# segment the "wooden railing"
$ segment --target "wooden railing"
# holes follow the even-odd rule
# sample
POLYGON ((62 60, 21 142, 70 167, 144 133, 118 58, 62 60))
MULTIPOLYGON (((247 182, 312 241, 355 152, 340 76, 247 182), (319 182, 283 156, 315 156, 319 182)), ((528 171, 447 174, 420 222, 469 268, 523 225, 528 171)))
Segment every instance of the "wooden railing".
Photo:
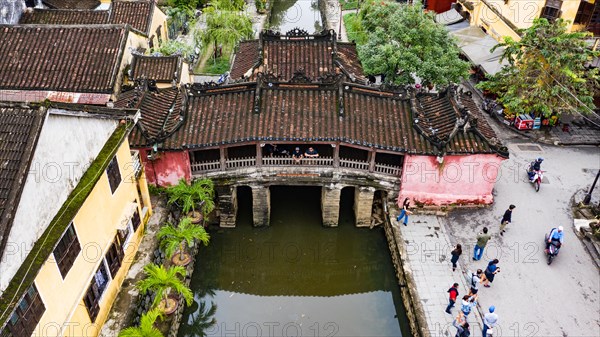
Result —
POLYGON ((401 171, 401 167, 396 166, 392 165, 382 164, 375 164, 375 172, 390 175, 400 176, 401 171))
MULTIPOLYGON (((330 167, 333 168, 334 164, 334 159, 330 157, 306 158, 302 158, 299 162, 290 157, 262 157, 262 166, 265 167, 291 166, 291 167, 306 166, 330 167)), ((228 159, 224 162, 226 170, 232 170, 249 167, 255 167, 257 164, 257 159, 254 157, 243 157, 245 158, 228 159)), ((210 162, 192 162, 191 167, 192 173, 197 174, 201 173, 221 170, 221 165, 219 161, 212 161, 210 162)), ((369 163, 364 161, 341 158, 339 166, 345 168, 365 171, 369 171, 369 163)), ((375 163, 374 172, 389 175, 399 176, 401 172, 401 167, 391 165, 375 163)))
POLYGON ((192 173, 198 172, 202 172, 218 170, 220 169, 220 162, 218 161, 214 161, 210 162, 206 162, 196 163, 192 162, 191 167, 192 173))
POLYGON ((230 159, 226 160, 226 168, 236 168, 249 167, 256 166, 256 158, 254 157, 246 157, 242 158, 230 159))
POLYGON ((344 158, 340 159, 340 167, 355 169, 364 170, 368 170, 369 168, 369 163, 367 162, 354 160, 348 159, 342 159, 344 158))
POLYGON ((142 171, 142 166, 139 154, 139 151, 135 150, 133 150, 129 153, 131 153, 131 163, 134 173, 135 178, 138 178, 142 171))

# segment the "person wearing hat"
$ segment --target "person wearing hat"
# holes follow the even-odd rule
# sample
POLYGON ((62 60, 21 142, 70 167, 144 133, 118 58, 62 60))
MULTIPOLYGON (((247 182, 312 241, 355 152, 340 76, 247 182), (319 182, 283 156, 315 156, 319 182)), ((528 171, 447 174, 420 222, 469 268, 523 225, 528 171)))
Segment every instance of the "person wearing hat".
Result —
POLYGON ((292 157, 295 163, 298 164, 300 163, 302 158, 303 158, 303 153, 301 152, 299 147, 295 147, 294 151, 292 153, 292 157))
POLYGON ((562 246, 563 242, 563 234, 564 236, 563 230, 563 226, 559 226, 558 228, 553 228, 548 236, 545 249, 548 250, 551 243, 554 243, 555 246, 559 248, 562 246))
POLYGON ((496 325, 498 321, 498 316, 495 312, 495 305, 494 307, 493 305, 489 307, 489 312, 484 315, 483 324, 482 337, 487 337, 488 335, 492 335, 492 330, 496 325))

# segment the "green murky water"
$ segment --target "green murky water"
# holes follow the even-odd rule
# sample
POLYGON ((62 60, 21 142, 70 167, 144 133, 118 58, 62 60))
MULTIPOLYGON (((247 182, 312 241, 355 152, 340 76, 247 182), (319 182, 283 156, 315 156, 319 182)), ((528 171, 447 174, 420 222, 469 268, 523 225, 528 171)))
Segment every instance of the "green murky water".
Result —
POLYGON ((272 4, 268 25, 270 29, 285 33, 295 28, 299 28, 306 31, 311 34, 321 32, 323 28, 321 13, 318 7, 318 0, 274 0, 272 4))
POLYGON ((180 337, 201 336, 409 336, 408 325, 384 234, 382 229, 359 229, 353 226, 352 204, 353 194, 345 190, 342 196, 341 222, 338 228, 321 227, 320 188, 304 187, 271 187, 271 226, 267 228, 251 228, 251 203, 249 191, 238 191, 240 206, 237 229, 216 229, 211 231, 211 243, 200 250, 191 285, 195 295, 194 304, 185 310, 179 333, 180 337))

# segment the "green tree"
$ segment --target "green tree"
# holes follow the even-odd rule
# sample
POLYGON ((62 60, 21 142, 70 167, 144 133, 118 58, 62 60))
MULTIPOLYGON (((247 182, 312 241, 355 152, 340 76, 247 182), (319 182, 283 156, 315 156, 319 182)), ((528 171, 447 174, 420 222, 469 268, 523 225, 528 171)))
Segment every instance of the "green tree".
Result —
POLYGON ((178 184, 170 187, 166 190, 168 197, 167 205, 177 204, 181 208, 183 213, 187 214, 192 211, 192 216, 195 216, 196 208, 200 205, 205 219, 209 213, 213 211, 215 207, 214 198, 214 183, 209 179, 205 178, 203 179, 196 180, 189 186, 185 180, 186 179, 181 179, 178 184))
POLYGON ((179 258, 181 262, 185 259, 184 255, 186 243, 188 248, 191 248, 195 240, 200 240, 205 246, 209 244, 210 236, 202 226, 199 226, 192 223, 191 219, 186 217, 181 220, 178 226, 174 226, 173 224, 169 223, 158 231, 157 236, 160 241, 161 247, 169 258, 173 257, 173 256, 177 250, 180 254, 179 258))
POLYGON ((160 330, 153 326, 157 319, 163 315, 160 310, 154 309, 141 316, 139 327, 130 327, 120 331, 117 337, 165 337, 160 330))
POLYGON ((193 10, 197 8, 200 1, 198 0, 168 0, 167 3, 168 6, 183 9, 191 9, 193 10))
POLYGON ((184 58, 188 59, 192 55, 194 51, 192 46, 190 46, 185 43, 181 41, 175 40, 168 40, 162 42, 159 47, 152 48, 153 53, 157 52, 163 55, 167 56, 175 54, 181 54, 184 58))
MULTIPOLYGON (((252 22, 249 16, 240 11, 220 8, 218 3, 206 11, 206 28, 203 30, 197 30, 194 35, 197 42, 208 48, 212 48, 215 60, 218 56, 219 45, 221 45, 227 50, 231 50, 240 40, 252 38, 254 34, 252 26, 252 22)), ((221 5, 227 7, 233 8, 236 6, 230 5, 221 5)))
POLYGON ((586 69, 586 63, 599 56, 600 52, 594 52, 587 45, 585 39, 592 33, 582 32, 567 32, 568 21, 559 18, 553 22, 541 18, 535 20, 531 27, 521 31, 522 37, 520 42, 506 36, 503 42, 493 48, 505 47, 501 60, 507 60, 509 64, 498 73, 477 86, 481 89, 488 90, 498 95, 498 99, 505 107, 507 111, 518 115, 524 113, 547 117, 553 114, 559 115, 564 112, 576 112, 578 107, 585 113, 594 108, 593 99, 594 91, 600 87, 598 69, 586 69))
POLYGON ((180 266, 172 266, 167 269, 163 265, 149 264, 144 267, 144 271, 146 275, 144 279, 139 281, 137 284, 138 289, 143 292, 150 291, 154 292, 156 295, 153 304, 155 308, 162 302, 166 309, 169 300, 168 296, 172 290, 173 291, 182 296, 189 306, 193 300, 193 295, 190 289, 184 284, 182 280, 186 275, 186 270, 180 266))
POLYGON ((369 32, 367 42, 358 46, 358 52, 366 73, 370 75, 384 74, 388 83, 399 85, 413 84, 418 77, 423 84, 443 86, 458 82, 463 78, 468 76, 469 64, 459 58, 459 50, 454 40, 450 37, 446 28, 435 22, 433 13, 423 11, 421 3, 416 1, 413 5, 398 5, 394 3, 383 1, 366 4, 360 14, 364 31, 369 32))

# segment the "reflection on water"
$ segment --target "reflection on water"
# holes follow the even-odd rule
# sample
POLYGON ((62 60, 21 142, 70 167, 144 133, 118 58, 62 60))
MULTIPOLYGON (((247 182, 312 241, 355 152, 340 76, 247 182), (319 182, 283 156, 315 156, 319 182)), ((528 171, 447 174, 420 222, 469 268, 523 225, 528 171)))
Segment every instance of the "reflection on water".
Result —
POLYGON ((273 30, 285 33, 297 27, 311 33, 321 32, 323 29, 321 15, 318 6, 318 0, 273 0, 271 8, 271 12, 269 22, 269 28, 273 30))
POLYGON ((408 325, 384 234, 382 229, 359 229, 354 227, 351 210, 353 194, 344 193, 342 200, 342 215, 339 228, 325 228, 321 226, 320 188, 291 188, 271 187, 271 228, 252 228, 250 224, 251 210, 250 192, 241 190, 238 196, 241 206, 236 229, 216 229, 211 232, 211 242, 208 247, 201 247, 191 285, 195 295, 194 305, 186 309, 179 332, 179 337, 204 336, 391 336, 409 335, 408 325))

